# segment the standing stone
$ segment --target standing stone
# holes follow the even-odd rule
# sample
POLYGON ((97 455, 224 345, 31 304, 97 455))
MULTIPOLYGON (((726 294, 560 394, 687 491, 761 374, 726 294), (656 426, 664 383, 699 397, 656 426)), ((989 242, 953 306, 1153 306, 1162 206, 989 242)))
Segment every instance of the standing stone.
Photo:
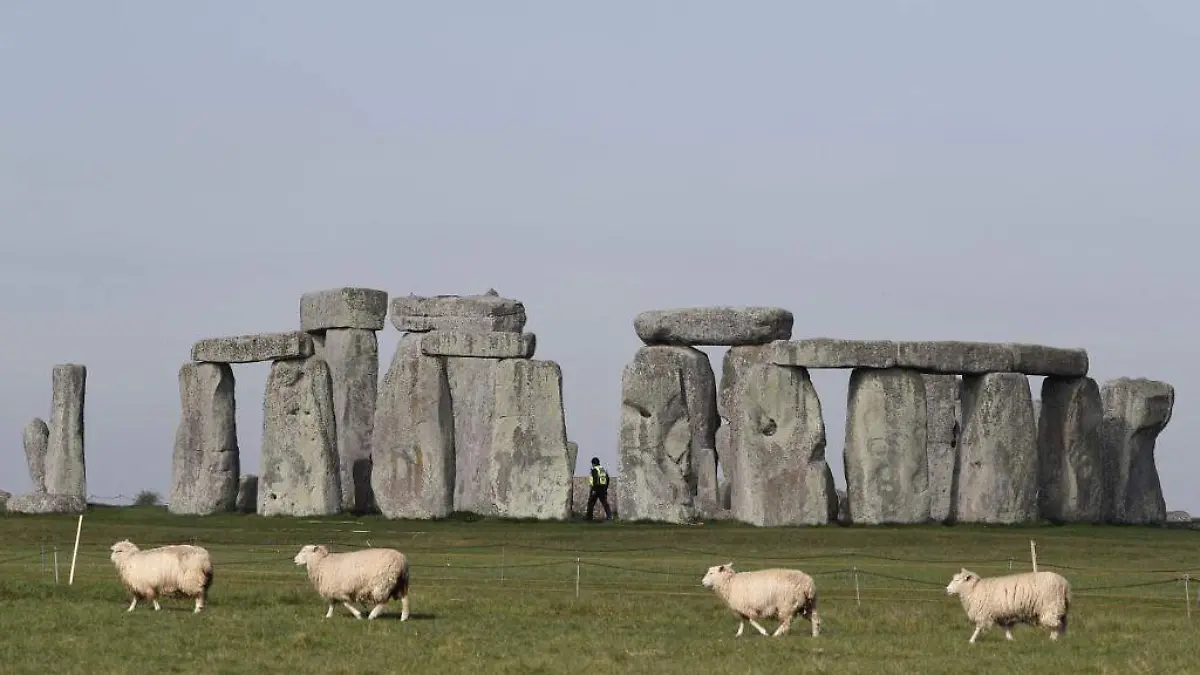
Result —
POLYGON ((946 522, 950 515, 953 483, 957 458, 957 450, 961 427, 959 404, 960 382, 956 375, 923 374, 926 394, 927 412, 927 449, 930 502, 930 519, 935 522, 946 522))
POLYGON ((180 368, 178 376, 181 406, 180 421, 176 432, 172 463, 172 478, 168 500, 168 511, 173 514, 206 515, 235 510, 240 469, 240 460, 236 429, 235 380, 232 368, 227 364, 205 363, 186 363, 180 368))
POLYGON ((1040 398, 1033 399, 1034 422, 1035 428, 1039 427, 1040 423, 1041 415, 1042 403, 1040 398))
POLYGON ((1033 425, 1032 397, 1027 377, 1019 372, 963 376, 961 394, 962 432, 956 476, 952 518, 957 522, 1007 524, 1036 521, 1038 514, 1038 465, 1036 432, 1033 425))
POLYGON ((258 482, 258 477, 253 474, 242 475, 239 481, 238 492, 236 500, 236 511, 240 513, 255 513, 257 506, 258 482))
POLYGON ((739 417, 738 382, 751 365, 762 362, 767 348, 763 346, 747 346, 733 346, 727 350, 722 362, 722 374, 717 401, 718 412, 724 423, 718 428, 716 446, 718 461, 723 477, 730 482, 729 501, 725 508, 731 508, 732 496, 737 484, 735 476, 737 470, 736 463, 738 455, 736 444, 738 437, 735 428, 739 417))
POLYGON ((1072 522, 1103 523, 1110 500, 1107 495, 1108 483, 1105 473, 1101 431, 1103 408, 1099 387, 1091 377, 1074 378, 1046 377, 1042 384, 1041 395, 1042 410, 1038 427, 1039 487, 1039 508, 1041 517, 1057 523, 1072 522))
POLYGON ((0 512, 3 512, 7 510, 7 503, 12 495, 8 492, 0 489, 0 512))
POLYGON ((567 445, 568 459, 568 464, 570 468, 572 479, 570 482, 571 489, 570 494, 570 502, 573 506, 575 497, 575 484, 574 475, 578 458, 578 444, 572 441, 568 441, 567 445))
POLYGON ((731 487, 732 477, 735 472, 735 456, 731 449, 731 425, 727 423, 718 428, 715 437, 715 450, 718 457, 721 474, 719 498, 720 508, 727 511, 731 508, 731 487))
POLYGON ((371 445, 372 455, 372 484, 376 501, 383 515, 388 518, 428 519, 445 517, 452 512, 455 480, 455 451, 454 424, 449 383, 444 358, 421 355, 421 335, 402 335, 388 371, 380 385, 371 445))
POLYGON ((261 470, 259 481, 258 514, 265 516, 280 515, 303 516, 333 515, 341 511, 341 495, 337 449, 337 438, 331 379, 328 366, 322 358, 314 356, 302 361, 286 360, 272 362, 265 393, 261 470))
POLYGON ((449 387, 454 434, 453 510, 484 515, 497 515, 497 496, 491 478, 495 457, 492 450, 495 400, 496 371, 500 361, 481 358, 445 358, 445 366, 449 387))
POLYGON ((510 359, 498 362, 495 375, 495 410, 492 445, 494 459, 489 477, 497 498, 497 511, 503 517, 563 520, 570 518, 571 506, 572 458, 567 439, 562 394, 562 373, 558 364, 552 361, 510 359))
POLYGON ((1165 522, 1166 508, 1154 455, 1157 438, 1171 419, 1175 397, 1174 387, 1168 383, 1141 378, 1119 378, 1105 383, 1100 394, 1103 402, 1102 440, 1105 456, 1109 463, 1111 505, 1110 522, 1125 524, 1148 524, 1165 522))
POLYGON ((665 363, 672 363, 681 371, 684 393, 684 401, 691 432, 689 451, 692 466, 687 479, 700 515, 714 514, 719 509, 718 498, 716 442, 715 434, 720 425, 720 418, 718 413, 716 381, 710 360, 704 352, 691 347, 667 346, 641 347, 648 354, 645 358, 660 360, 665 363))
POLYGON ((737 457, 731 497, 732 517, 740 521, 760 526, 803 525, 823 525, 837 519, 837 497, 832 474, 825 460, 826 437, 820 402, 806 370, 757 362, 739 377, 736 418, 731 430, 737 437, 733 444, 737 457))
POLYGON ((684 376, 674 359, 659 350, 640 350, 632 362, 623 369, 621 421, 619 439, 619 472, 623 495, 622 519, 629 521, 645 520, 678 523, 690 522, 694 515, 694 498, 688 481, 692 435, 684 391, 684 376))
POLYGON ((23 428, 23 445, 26 456, 31 479, 35 493, 46 492, 45 464, 49 441, 49 429, 45 421, 39 418, 34 418, 23 428))
POLYGON ((73 495, 86 500, 86 475, 84 445, 84 407, 87 370, 85 366, 74 364, 61 364, 53 367, 52 376, 52 407, 48 445, 45 462, 45 491, 52 494, 73 495))
POLYGON ((377 337, 375 331, 358 328, 332 328, 325 331, 322 355, 330 371, 337 436, 342 510, 357 513, 372 512, 375 507, 370 481, 371 467, 371 440, 374 423, 377 393, 379 362, 377 337))
POLYGON ((904 369, 860 369, 853 370, 850 376, 844 452, 844 464, 847 487, 849 515, 854 524, 870 524, 924 523, 929 519, 930 511, 927 447, 927 405, 924 381, 920 372, 904 369))

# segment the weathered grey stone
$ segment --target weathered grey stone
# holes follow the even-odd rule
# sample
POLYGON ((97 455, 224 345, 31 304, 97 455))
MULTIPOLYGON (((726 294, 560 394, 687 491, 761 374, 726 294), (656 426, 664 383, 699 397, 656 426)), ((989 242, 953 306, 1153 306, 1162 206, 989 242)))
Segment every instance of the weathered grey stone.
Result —
POLYGON ((526 322, 526 313, 523 303, 517 300, 500 297, 494 290, 480 295, 460 296, 456 295, 418 296, 413 295, 392 298, 390 311, 392 324, 400 331, 413 332, 424 332, 438 330, 453 330, 510 332, 521 333, 526 322))
POLYGON ((186 363, 180 369, 178 375, 181 409, 180 420, 176 431, 172 462, 172 478, 168 500, 168 511, 173 514, 204 515, 233 511, 236 505, 240 467, 240 456, 236 430, 235 377, 229 364, 205 363, 186 363))
POLYGON ((897 342, 896 366, 915 369, 928 373, 957 374, 978 374, 1011 372, 1013 365, 1013 353, 1007 344, 999 343, 956 341, 920 341, 918 342, 897 342))
POLYGON ((1040 421, 1038 425, 1039 487, 1039 509, 1042 518, 1055 522, 1075 522, 1102 523, 1111 500, 1107 495, 1108 483, 1105 472, 1101 429, 1103 410, 1099 387, 1093 379, 1046 377, 1042 384, 1040 421))
POLYGON ((851 519, 849 501, 849 496, 847 492, 843 490, 836 490, 838 502, 837 522, 841 524, 851 524, 851 519))
POLYGON ((827 524, 837 517, 837 499, 832 474, 825 460, 825 431, 819 399, 806 370, 765 363, 752 364, 738 379, 737 420, 730 431, 738 437, 732 444, 737 455, 731 498, 732 516, 740 521, 762 526, 827 524))
POLYGON ((812 368, 892 368, 896 366, 897 343, 889 341, 872 341, 825 338, 812 338, 801 340, 781 340, 771 343, 766 353, 766 358, 771 362, 779 365, 812 368))
POLYGON ((377 395, 379 363, 377 333, 366 329, 347 328, 325 330, 322 357, 327 362, 331 378, 338 450, 342 510, 355 513, 368 513, 376 510, 371 484, 371 440, 374 422, 377 395))
POLYGON ((1013 364, 1012 371, 1034 376, 1085 377, 1089 369, 1089 357, 1086 350, 1078 348, 1057 348, 1040 345, 1016 343, 1008 345, 1013 353, 1013 364))
POLYGON ((421 355, 420 349, 421 335, 406 335, 401 338, 390 366, 380 386, 372 439, 372 484, 376 501, 383 515, 388 518, 432 519, 448 516, 453 508, 455 477, 455 453, 454 422, 445 359, 421 355))
POLYGON ((319 357, 311 357, 303 361, 283 360, 272 363, 266 385, 257 514, 265 516, 283 515, 300 516, 332 515, 340 512, 341 498, 336 427, 331 380, 328 364, 319 357))
POLYGON ((255 513, 257 509, 258 481, 258 477, 253 474, 247 474, 240 477, 236 502, 236 511, 242 513, 255 513))
POLYGON ((489 359, 463 358, 445 358, 445 366, 449 385, 454 434, 453 510, 491 516, 498 514, 495 486, 491 479, 495 458, 492 449, 495 402, 496 370, 501 361, 489 359))
POLYGON ((689 486, 695 496, 694 504, 700 515, 710 514, 718 510, 717 462, 715 432, 721 424, 717 409, 716 381, 711 362, 706 354, 695 348, 678 346, 645 346, 640 351, 648 352, 643 358, 674 364, 681 372, 684 391, 684 401, 691 431, 689 450, 691 461, 691 468, 688 474, 689 486))
POLYGON ((774 340, 787 339, 791 336, 794 318, 791 312, 785 309, 772 307, 722 307, 685 308, 645 311, 636 316, 634 326, 638 337, 647 345, 672 345, 695 346, 701 345, 728 346, 765 344, 774 340))
MULTIPOLYGON (((1180 510, 1173 510, 1166 513, 1166 522, 1179 523, 1191 523, 1192 518, 1189 512, 1180 510)), ((0 501, 2 501, 2 495, 0 495, 0 501)))
POLYGON ((695 515, 694 498, 688 478, 691 468, 690 450, 692 435, 685 397, 683 373, 673 358, 662 358, 662 351, 642 349, 638 352, 633 361, 623 369, 621 422, 619 440, 619 471, 624 493, 622 520, 631 521, 656 521, 682 523, 691 521, 695 515))
POLYGON ((736 455, 732 451, 731 438, 732 440, 731 425, 727 423, 717 428, 715 436, 715 449, 718 459, 718 464, 721 474, 719 500, 720 508, 727 511, 731 508, 731 490, 732 478, 736 471, 736 455))
POLYGON ((736 449, 738 435, 733 431, 739 419, 738 384, 739 380, 750 366, 763 361, 767 347, 760 345, 734 346, 727 350, 722 362, 722 375, 717 400, 718 413, 725 421, 717 430, 716 452, 721 473, 731 484, 730 493, 736 490, 735 476, 738 453, 736 449))
POLYGON ((721 515, 722 519, 732 519, 731 504, 731 480, 722 477, 719 486, 719 496, 721 507, 721 515))
POLYGON ((0 489, 0 512, 3 512, 7 510, 7 503, 12 495, 8 492, 0 489))
POLYGON ((320 331, 339 328, 377 331, 383 329, 388 310, 388 292, 367 288, 344 287, 302 294, 300 307, 301 331, 320 331))
POLYGON ((532 333, 494 332, 436 330, 424 334, 421 344, 422 353, 429 356, 469 357, 478 358, 503 359, 512 358, 527 359, 532 357, 536 348, 536 336, 532 333))
POLYGON ((309 334, 301 331, 270 333, 204 339, 196 342, 192 347, 191 360, 198 362, 227 363, 243 363, 273 361, 292 359, 305 359, 314 354, 314 346, 312 338, 309 334))
POLYGON ((45 492, 61 495, 74 495, 86 499, 85 432, 84 418, 87 370, 85 366, 76 364, 60 364, 54 366, 52 372, 52 408, 45 464, 45 492))
POLYGON ((80 514, 85 512, 87 507, 85 498, 75 494, 68 495, 40 492, 17 495, 10 497, 5 506, 8 512, 12 513, 33 514, 80 514))
MULTIPOLYGON (((567 441, 568 463, 573 477, 578 459, 578 444, 572 441, 567 441)), ((574 480, 570 481, 570 503, 574 505, 575 493, 574 480)))
POLYGON ((1102 388, 1103 416, 1101 435, 1105 456, 1109 463, 1106 473, 1110 481, 1111 507, 1109 517, 1110 522, 1125 524, 1145 524, 1162 523, 1165 519, 1166 508, 1154 455, 1157 437, 1171 420, 1175 398, 1174 387, 1168 383, 1141 378, 1119 378, 1106 382, 1102 388))
POLYGON ((1042 406, 1040 397, 1033 399, 1034 422, 1035 428, 1040 428, 1041 406, 1042 406))
POLYGON ((34 492, 46 492, 45 462, 49 444, 49 428, 45 421, 39 418, 34 418, 23 428, 23 445, 31 478, 34 488, 34 492))
MULTIPOLYGON (((572 481, 572 517, 587 517, 587 502, 590 492, 587 476, 573 476, 572 481)), ((610 475, 609 480, 609 488, 607 497, 611 515, 615 518, 618 514, 618 478, 610 475)), ((603 507, 598 500, 593 511, 593 517, 602 519, 604 515, 603 507)))
POLYGON ((566 432, 562 393, 562 375, 560 366, 552 361, 510 359, 499 362, 496 372, 491 473, 490 481, 495 487, 497 512, 503 517, 547 520, 564 520, 570 517, 572 467, 566 432))
POLYGON ((960 381, 958 377, 954 375, 924 374, 927 409, 927 453, 929 472, 930 519, 935 522, 945 522, 950 516, 952 492, 961 426, 959 404, 960 381))
POLYGON ((963 377, 961 394, 962 428, 951 518, 957 522, 1008 524, 1037 520, 1038 465, 1036 432, 1033 425, 1032 397, 1026 376, 1016 373, 991 373, 963 377))
POLYGON ((927 404, 923 377, 918 371, 903 369, 871 369, 859 368, 852 371, 849 383, 844 459, 850 519, 855 524, 900 524, 926 522, 930 516, 929 472, 927 449, 927 404))

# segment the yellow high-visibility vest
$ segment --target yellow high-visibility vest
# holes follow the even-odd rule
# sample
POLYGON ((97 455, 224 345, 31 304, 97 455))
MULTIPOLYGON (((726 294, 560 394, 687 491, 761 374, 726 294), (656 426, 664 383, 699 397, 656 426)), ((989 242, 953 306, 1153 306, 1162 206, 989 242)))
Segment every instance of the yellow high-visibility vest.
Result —
POLYGON ((596 474, 589 473, 589 486, 593 486, 597 485, 603 486, 607 486, 608 482, 608 476, 605 470, 602 466, 593 466, 592 470, 596 474))

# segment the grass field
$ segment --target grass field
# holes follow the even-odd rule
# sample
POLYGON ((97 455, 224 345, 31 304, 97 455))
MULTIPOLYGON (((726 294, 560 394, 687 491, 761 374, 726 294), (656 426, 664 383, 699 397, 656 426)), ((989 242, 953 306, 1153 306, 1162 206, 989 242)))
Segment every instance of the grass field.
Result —
POLYGON ((0 524, 0 673, 73 673, 627 673, 713 675, 738 673, 941 674, 1027 672, 1136 674, 1200 673, 1199 614, 1189 621, 1181 575, 1200 572, 1200 531, 1085 527, 1006 528, 959 527, 760 529, 725 523, 700 526, 470 521, 410 522, 374 518, 268 519, 251 516, 173 517, 160 508, 94 508, 85 518, 74 584, 67 586, 75 517, 6 515, 0 524), (996 628, 974 645, 966 643, 972 629, 956 599, 944 595, 944 585, 961 565, 987 575, 1029 568, 1029 539, 1037 539, 1039 567, 1061 571, 1074 586, 1069 633, 1058 644, 1028 626, 1018 627, 1010 644, 996 628), (400 623, 398 602, 379 621, 356 621, 342 608, 325 621, 323 604, 291 558, 304 543, 328 543, 337 551, 369 544, 404 550, 412 565, 412 620, 400 623), (740 569, 786 566, 806 570, 817 580, 823 617, 822 636, 812 639, 807 621, 796 619, 788 636, 764 639, 751 629, 735 640, 737 621, 699 581, 708 566, 731 561, 740 569), (143 548, 195 540, 215 556, 215 582, 205 614, 192 615, 189 601, 166 599, 159 614, 142 602, 132 615, 107 554, 110 544, 127 536, 143 548), (60 581, 55 583, 52 559, 57 545, 60 581))

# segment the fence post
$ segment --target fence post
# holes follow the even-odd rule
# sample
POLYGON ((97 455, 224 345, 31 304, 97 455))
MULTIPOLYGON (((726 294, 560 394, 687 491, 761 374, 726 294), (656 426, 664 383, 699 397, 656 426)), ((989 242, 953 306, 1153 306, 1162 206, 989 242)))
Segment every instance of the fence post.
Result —
POLYGON ((1008 560, 1008 570, 1011 571, 1013 566, 1013 559, 1011 556, 1008 560))
POLYGON ((500 569, 500 581, 503 585, 505 578, 505 548, 506 547, 502 546, 502 553, 500 569))
POLYGON ((80 514, 77 527, 77 531, 74 546, 69 577, 69 585, 73 585, 73 581, 76 565, 77 556, 79 545, 83 518, 83 514, 80 514))
POLYGON ((57 548, 56 544, 53 548, 53 561, 54 569, 55 583, 58 584, 59 582, 59 572, 58 563, 57 548))
POLYGON ((861 605, 861 601, 859 583, 859 578, 858 571, 856 565, 851 569, 853 570, 855 591, 856 603, 857 605, 861 605))
POLYGON ((576 557, 576 564, 575 591, 575 597, 578 598, 580 591, 580 558, 576 557))
POLYGON ((1184 574, 1183 578, 1185 590, 1185 605, 1187 609, 1187 617, 1190 622, 1191 617, 1190 588, 1190 579, 1188 574, 1184 574))
POLYGON ((1036 545, 1034 540, 1030 540, 1030 545, 1032 568, 1032 570, 1035 574, 1038 570, 1037 566, 1036 545))
POLYGON ((41 572, 44 577, 47 570, 46 559, 45 540, 44 536, 41 542, 41 558, 40 556, 41 564, 41 572))

